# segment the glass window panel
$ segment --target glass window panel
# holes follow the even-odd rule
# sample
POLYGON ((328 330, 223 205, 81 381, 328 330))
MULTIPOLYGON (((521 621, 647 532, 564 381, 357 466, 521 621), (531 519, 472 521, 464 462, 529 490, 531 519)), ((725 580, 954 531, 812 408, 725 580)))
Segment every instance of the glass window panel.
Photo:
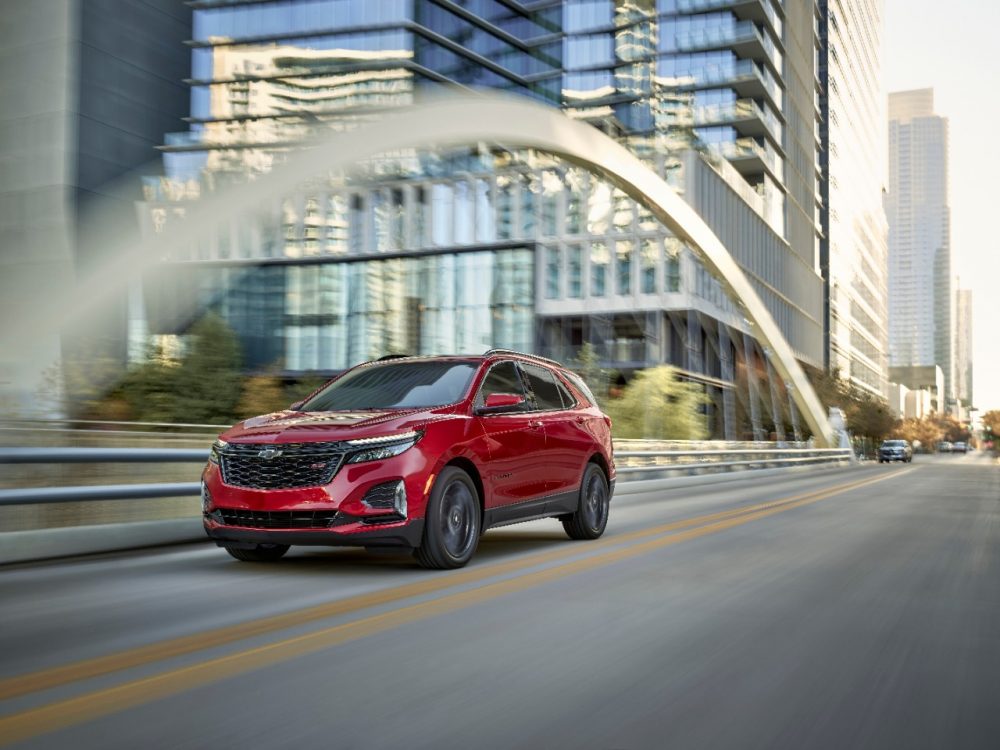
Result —
POLYGON ((432 244, 439 246, 452 245, 452 235, 454 222, 453 215, 453 189, 451 185, 436 182, 431 188, 432 202, 432 244))
POLYGON ((591 272, 590 295, 597 297, 602 297, 606 295, 607 291, 607 281, 609 260, 609 254, 607 246, 604 242, 593 242, 591 246, 590 264, 591 272))
POLYGON ((496 179, 497 199, 497 239, 502 240, 512 239, 513 234, 513 179, 508 175, 498 175, 496 179))
POLYGON ((544 251, 545 253, 545 294, 547 299, 556 299, 560 298, 561 264, 560 250, 558 246, 546 246, 544 251))
POLYGON ((455 183, 455 244, 470 244, 474 241, 473 226, 474 205, 472 198, 470 184, 464 180, 460 180, 455 183))
POLYGON ((592 183, 588 198, 587 219, 587 229, 589 233, 599 235, 607 233, 609 217, 611 209, 611 187, 603 182, 592 183))
POLYGON ((617 293, 623 295, 631 294, 632 288, 631 282, 632 268, 633 242, 629 240, 620 241, 615 242, 616 256, 616 279, 617 293))
POLYGON ((657 293, 656 272, 658 264, 659 248, 659 240, 647 238, 642 240, 641 261, 641 292, 645 294, 657 293))
POLYGON ((680 292, 680 253, 682 245, 680 241, 675 238, 668 238, 664 244, 665 253, 664 276, 664 283, 665 291, 670 292, 680 292))
POLYGON ((566 249, 567 257, 567 297, 577 299, 582 297, 582 247, 578 244, 568 245, 566 249))
POLYGON ((494 212, 489 180, 484 179, 477 179, 475 183, 475 233, 477 242, 491 242, 496 240, 496 232, 494 222, 494 212))

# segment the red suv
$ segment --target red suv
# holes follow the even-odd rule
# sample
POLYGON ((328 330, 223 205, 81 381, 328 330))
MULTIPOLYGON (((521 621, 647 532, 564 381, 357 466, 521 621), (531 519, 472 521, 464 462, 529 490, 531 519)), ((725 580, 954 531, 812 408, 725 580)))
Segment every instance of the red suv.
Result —
POLYGON ((289 410, 248 419, 222 434, 213 446, 201 483, 206 533, 240 561, 278 560, 293 545, 339 545, 412 549, 419 563, 430 568, 458 568, 469 561, 485 528, 548 517, 558 517, 571 539, 596 539, 605 531, 615 479, 610 419, 601 412, 583 380, 551 360, 505 350, 492 350, 481 356, 388 357, 351 368, 289 410))

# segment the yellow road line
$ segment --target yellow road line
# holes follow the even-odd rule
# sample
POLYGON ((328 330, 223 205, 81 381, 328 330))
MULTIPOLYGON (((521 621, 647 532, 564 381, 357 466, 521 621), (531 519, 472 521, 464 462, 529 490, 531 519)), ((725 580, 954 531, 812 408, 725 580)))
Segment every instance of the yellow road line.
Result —
MULTIPOLYGON (((576 544, 567 544, 558 549, 483 567, 475 566, 456 573, 430 576, 420 581, 271 616, 137 647, 123 651, 0 680, 0 701, 123 670, 227 644, 319 620, 351 614, 363 610, 522 570, 587 552, 591 552, 661 534, 753 512, 810 497, 824 489, 754 505, 684 519, 588 543, 585 550, 576 544)), ((868 480, 856 480, 836 486, 844 492, 868 480)))
POLYGON ((668 546, 722 531, 836 495, 852 489, 899 477, 914 470, 908 469, 790 499, 754 506, 757 510, 717 520, 692 528, 572 561, 549 568, 379 614, 208 660, 197 664, 175 669, 0 718, 0 744, 7 744, 61 729, 172 695, 197 686, 214 682, 401 626, 408 623, 440 615, 571 575, 638 556, 668 546))

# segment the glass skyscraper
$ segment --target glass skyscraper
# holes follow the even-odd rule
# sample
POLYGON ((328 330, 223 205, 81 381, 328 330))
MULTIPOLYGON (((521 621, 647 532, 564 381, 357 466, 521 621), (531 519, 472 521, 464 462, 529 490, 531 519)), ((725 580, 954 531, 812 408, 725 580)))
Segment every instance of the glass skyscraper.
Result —
POLYGON ((880 50, 882 29, 882 0, 822 0, 820 75, 822 86, 821 162, 825 171, 821 184, 822 208, 821 262, 826 286, 826 348, 828 368, 854 384, 880 396, 886 394, 888 367, 888 231, 883 204, 883 191, 886 186, 886 115, 881 80, 880 50))
MULTIPOLYGON (((318 128, 350 128, 445 84, 500 89, 560 107, 620 140, 675 187, 711 225, 744 269, 801 360, 822 366, 823 316, 817 221, 819 201, 817 40, 819 11, 807 0, 568 0, 564 2, 268 0, 261 2, 195 2, 190 131, 171 136, 164 147, 168 176, 146 181, 148 232, 163 231, 183 202, 228 180, 263 172, 318 128)), ((216 307, 241 335, 250 368, 329 372, 387 351, 446 352, 508 346, 570 359, 589 341, 605 365, 624 373, 667 361, 715 389, 720 413, 754 409, 734 384, 765 361, 738 309, 681 242, 612 184, 542 153, 506 151, 502 144, 472 145, 460 150, 392 154, 365 166, 360 177, 337 176, 281 198, 252 225, 224 227, 195 248, 177 248, 174 286, 147 289, 136 336, 183 331, 184 301, 216 307)))
POLYGON ((889 128, 890 182, 885 204, 889 227, 889 344, 890 366, 899 367, 936 365, 944 372, 944 398, 939 405, 942 412, 950 411, 955 399, 954 318, 955 299, 950 238, 950 212, 948 194, 948 120, 934 113, 933 89, 922 89, 889 94, 889 128))

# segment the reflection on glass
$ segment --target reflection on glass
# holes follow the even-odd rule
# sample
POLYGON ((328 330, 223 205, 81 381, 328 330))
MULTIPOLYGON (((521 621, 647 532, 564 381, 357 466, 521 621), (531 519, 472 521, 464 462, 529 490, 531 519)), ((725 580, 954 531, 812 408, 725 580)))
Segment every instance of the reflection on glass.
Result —
POLYGON ((587 231, 591 234, 601 235, 607 233, 609 216, 611 209, 611 187, 603 182, 592 183, 588 198, 587 219, 587 231))
POLYGON ((657 239, 647 238, 642 240, 641 259, 641 269, 640 273, 641 281, 641 292, 645 294, 656 293, 656 269, 658 264, 659 246, 659 242, 657 239))
POLYGON ((590 264, 591 272, 590 295, 597 297, 602 297, 606 295, 608 267, 610 258, 606 244, 603 242, 593 242, 591 246, 590 264))
POLYGON ((454 223, 453 214, 453 185, 442 183, 436 183, 431 187, 432 221, 432 244, 439 246, 447 246, 452 244, 452 236, 454 223))
POLYGON ((566 247, 567 257, 567 297, 577 299, 582 297, 582 247, 578 244, 573 244, 566 247))
POLYGON ((558 299, 560 296, 560 280, 561 263, 560 250, 558 246, 545 246, 545 294, 547 299, 558 299))
POLYGON ((665 254, 664 277, 665 292, 680 292, 680 256, 683 245, 677 238, 666 238, 664 245, 665 254))
POLYGON ((632 264, 633 244, 631 240, 620 240, 615 242, 617 289, 617 293, 623 295, 631 294, 631 280, 632 264))

